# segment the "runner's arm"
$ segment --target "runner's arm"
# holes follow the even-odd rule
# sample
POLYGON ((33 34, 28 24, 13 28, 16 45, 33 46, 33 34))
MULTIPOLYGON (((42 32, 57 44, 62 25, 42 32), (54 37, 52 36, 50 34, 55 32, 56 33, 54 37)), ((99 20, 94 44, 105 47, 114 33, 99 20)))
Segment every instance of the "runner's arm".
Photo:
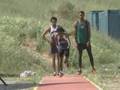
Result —
POLYGON ((74 26, 74 34, 73 32, 75 39, 76 44, 77 42, 77 31, 76 33, 77 29, 77 21, 75 22, 73 28, 74 26))
POLYGON ((69 33, 67 34, 70 36, 76 36, 77 23, 77 22, 76 20, 73 24, 74 29, 69 33))
POLYGON ((88 42, 90 42, 91 37, 91 33, 90 24, 87 20, 87 28, 88 32, 87 30, 88 34, 88 42))
POLYGON ((68 37, 69 46, 71 46, 71 42, 69 36, 68 37))
POLYGON ((45 30, 42 35, 42 38, 46 41, 50 43, 51 42, 47 39, 46 35, 50 32, 50 28, 49 28, 45 30))
POLYGON ((67 43, 68 41, 69 46, 71 46, 71 42, 68 34, 66 32, 67 43))
POLYGON ((87 26, 87 43, 86 43, 89 48, 90 45, 91 33, 90 27, 90 23, 87 21, 86 20, 87 26))

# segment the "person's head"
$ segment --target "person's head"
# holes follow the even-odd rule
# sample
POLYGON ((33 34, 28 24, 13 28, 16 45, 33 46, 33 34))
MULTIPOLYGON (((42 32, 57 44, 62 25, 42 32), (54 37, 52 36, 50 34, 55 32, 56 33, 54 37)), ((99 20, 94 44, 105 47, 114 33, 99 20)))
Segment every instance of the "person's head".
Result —
POLYGON ((83 11, 81 11, 79 12, 80 20, 83 20, 85 16, 85 12, 83 11))
POLYGON ((65 30, 61 27, 59 27, 57 31, 57 33, 62 34, 66 33, 65 32, 65 30))
POLYGON ((55 17, 51 17, 50 21, 53 26, 56 26, 57 22, 57 18, 55 17))

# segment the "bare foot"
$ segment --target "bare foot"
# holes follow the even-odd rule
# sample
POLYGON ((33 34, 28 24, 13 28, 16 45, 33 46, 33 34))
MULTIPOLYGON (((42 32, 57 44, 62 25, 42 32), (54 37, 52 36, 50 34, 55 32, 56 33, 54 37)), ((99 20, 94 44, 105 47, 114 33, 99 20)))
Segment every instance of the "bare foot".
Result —
POLYGON ((61 77, 65 74, 62 72, 63 71, 59 72, 59 76, 61 77))
POLYGON ((82 70, 78 70, 78 75, 81 75, 82 74, 82 70))
POLYGON ((54 71, 53 76, 56 76, 58 74, 55 72, 54 71))
POLYGON ((96 69, 94 67, 92 70, 93 75, 94 74, 96 74, 96 69))

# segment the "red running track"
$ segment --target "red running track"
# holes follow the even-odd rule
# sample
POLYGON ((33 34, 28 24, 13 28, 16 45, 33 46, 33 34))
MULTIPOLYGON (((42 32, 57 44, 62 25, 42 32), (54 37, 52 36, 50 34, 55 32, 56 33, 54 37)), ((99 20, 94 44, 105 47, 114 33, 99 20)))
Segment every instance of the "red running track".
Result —
POLYGON ((97 87, 96 87, 87 80, 84 78, 82 77, 84 76, 75 75, 73 76, 66 76, 60 77, 56 76, 58 77, 51 76, 47 76, 43 78, 41 84, 40 83, 37 87, 37 90, 98 90, 97 87))

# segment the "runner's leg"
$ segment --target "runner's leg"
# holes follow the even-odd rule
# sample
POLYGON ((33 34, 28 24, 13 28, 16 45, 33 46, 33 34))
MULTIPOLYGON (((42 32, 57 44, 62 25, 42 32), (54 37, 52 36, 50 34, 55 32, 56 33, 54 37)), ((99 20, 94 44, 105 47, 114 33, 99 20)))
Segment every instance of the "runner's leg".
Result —
POLYGON ((60 58, 59 62, 60 60, 59 64, 60 70, 59 75, 62 76, 63 76, 63 62, 64 50, 61 50, 60 55, 60 56, 59 60, 60 58))
POLYGON ((52 45, 51 43, 51 48, 52 60, 53 71, 54 71, 53 75, 56 76, 57 72, 56 67, 56 60, 57 54, 57 50, 55 46, 56 45, 52 45))
POLYGON ((55 56, 57 55, 53 54, 52 57, 52 64, 54 72, 53 74, 55 77, 56 73, 56 67, 55 56))
POLYGON ((59 74, 60 70, 60 56, 58 52, 57 57, 57 64, 58 70, 57 74, 59 74))
POLYGON ((78 58, 79 56, 79 69, 78 73, 81 74, 82 72, 82 53, 83 49, 82 51, 82 45, 80 44, 78 44, 78 48, 77 48, 79 53, 78 58))
POLYGON ((64 62, 67 67, 69 67, 69 61, 68 63, 69 55, 69 49, 66 49, 65 52, 65 61, 64 62))
POLYGON ((93 73, 95 71, 94 62, 93 56, 92 53, 91 46, 89 46, 88 48, 87 46, 87 51, 90 61, 93 71, 92 69, 93 73))

